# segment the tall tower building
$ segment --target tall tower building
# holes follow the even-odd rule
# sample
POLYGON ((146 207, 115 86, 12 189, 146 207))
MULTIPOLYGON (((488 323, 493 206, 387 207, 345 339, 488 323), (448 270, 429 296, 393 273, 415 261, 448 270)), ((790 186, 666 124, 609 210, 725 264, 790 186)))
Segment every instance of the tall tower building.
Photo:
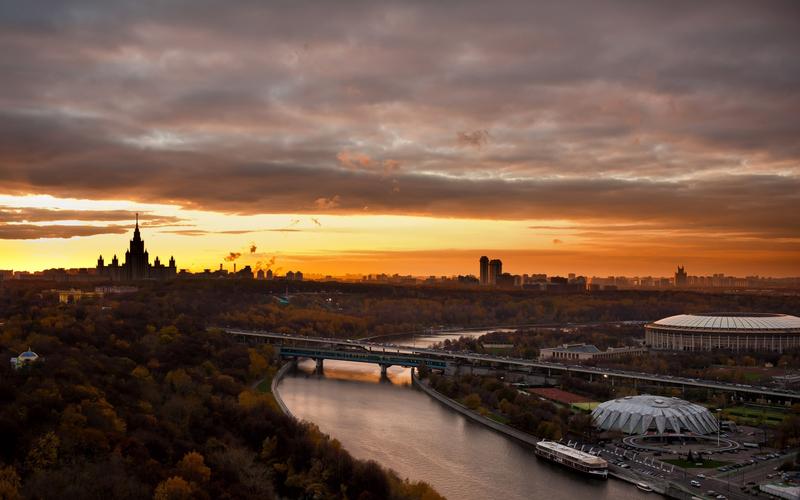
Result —
POLYGON ((125 265, 127 268, 127 278, 130 280, 141 280, 148 277, 149 260, 149 256, 144 246, 144 242, 141 237, 138 222, 138 212, 136 215, 136 222, 133 239, 130 242, 130 249, 126 252, 125 265))
POLYGON ((502 273, 502 264, 501 260, 497 259, 493 259, 489 262, 488 277, 488 285, 497 285, 497 281, 502 273))
POLYGON ((164 266, 157 257, 152 266, 149 261, 149 254, 145 249, 144 241, 142 240, 138 222, 138 212, 136 218, 136 223, 133 237, 130 241, 129 249, 125 253, 124 263, 120 265, 115 255, 110 265, 105 265, 103 258, 99 257, 96 268, 99 275, 107 277, 113 281, 125 281, 149 279, 161 280, 174 278, 177 274, 176 264, 174 258, 170 258, 168 266, 164 266))
POLYGON ((686 286, 688 281, 686 272, 683 266, 678 266, 677 270, 675 274, 675 280, 674 282, 676 287, 682 287, 686 286))
POLYGON ((480 285, 488 285, 489 269, 489 260, 487 256, 482 256, 479 261, 480 263, 480 276, 479 281, 480 285))

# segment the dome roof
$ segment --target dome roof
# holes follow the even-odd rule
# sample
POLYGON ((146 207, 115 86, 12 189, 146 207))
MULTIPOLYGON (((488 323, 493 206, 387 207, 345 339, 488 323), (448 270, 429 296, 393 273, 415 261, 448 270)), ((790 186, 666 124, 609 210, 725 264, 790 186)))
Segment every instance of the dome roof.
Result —
POLYGON ((717 421, 705 407, 676 398, 647 395, 631 396, 602 403, 591 413, 595 426, 603 430, 610 430, 619 431, 629 434, 643 434, 651 430, 660 433, 670 432, 678 433, 689 431, 696 434, 705 434, 717 431, 717 421))
POLYGON ((749 313, 712 313, 710 314, 683 314, 669 317, 650 323, 647 327, 661 327, 673 329, 694 329, 728 331, 740 331, 745 330, 762 331, 766 330, 773 331, 800 330, 800 318, 791 315, 779 314, 749 313))
POLYGON ((30 349, 26 351, 22 353, 18 356, 18 359, 23 360, 34 360, 38 358, 39 356, 29 348, 30 349))

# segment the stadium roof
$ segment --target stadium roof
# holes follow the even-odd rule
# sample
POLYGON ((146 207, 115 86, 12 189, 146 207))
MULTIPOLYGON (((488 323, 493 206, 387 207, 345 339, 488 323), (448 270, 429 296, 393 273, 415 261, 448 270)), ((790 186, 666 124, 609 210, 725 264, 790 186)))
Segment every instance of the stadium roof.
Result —
POLYGON ((717 421, 705 407, 676 398, 647 395, 640 395, 602 402, 592 413, 594 425, 603 430, 620 431, 629 434, 643 434, 649 431, 656 431, 660 434, 667 432, 680 433, 684 431, 688 431, 698 434, 705 434, 717 431, 717 421))
POLYGON ((684 314, 668 317, 649 324, 648 326, 675 328, 714 330, 796 330, 800 331, 800 318, 791 315, 779 314, 747 313, 714 313, 712 314, 684 314))

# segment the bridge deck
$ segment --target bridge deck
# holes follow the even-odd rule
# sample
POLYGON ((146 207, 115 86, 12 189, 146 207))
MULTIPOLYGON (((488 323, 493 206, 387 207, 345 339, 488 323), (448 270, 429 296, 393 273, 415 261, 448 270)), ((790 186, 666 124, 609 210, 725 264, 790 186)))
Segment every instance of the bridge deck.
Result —
MULTIPOLYGON (((474 353, 458 353, 433 349, 424 349, 362 341, 289 335, 279 333, 225 328, 228 334, 250 341, 270 341, 282 344, 281 349, 298 348, 313 345, 331 355, 318 354, 320 358, 377 363, 368 356, 390 355, 397 356, 398 360, 423 359, 429 367, 440 368, 449 364, 460 365, 489 366, 516 371, 534 372, 532 370, 562 373, 579 373, 606 378, 638 380, 682 387, 691 387, 723 391, 793 401, 800 401, 800 392, 698 379, 591 367, 579 365, 570 365, 551 362, 493 356, 474 353), (357 353, 352 349, 364 349, 364 354, 357 353), (347 352, 349 357, 345 359, 343 352, 347 352)), ((391 364, 405 366, 418 366, 396 362, 391 364)), ((296 354, 305 357, 314 357, 307 354, 296 354)))
POLYGON ((381 353, 366 351, 361 352, 356 351, 333 349, 307 348, 292 346, 282 346, 279 353, 283 357, 305 357, 317 359, 326 359, 370 363, 388 366, 418 367, 425 364, 428 368, 445 369, 448 364, 444 361, 428 357, 397 353, 381 353))

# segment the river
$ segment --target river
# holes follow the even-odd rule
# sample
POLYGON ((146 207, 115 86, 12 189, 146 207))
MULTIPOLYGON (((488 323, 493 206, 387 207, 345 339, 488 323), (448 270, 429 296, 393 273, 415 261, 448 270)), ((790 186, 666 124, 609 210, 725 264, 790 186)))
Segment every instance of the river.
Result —
MULTIPOLYGON (((372 459, 410 479, 426 481, 448 498, 469 500, 542 498, 550 500, 584 498, 593 500, 641 498, 645 495, 629 484, 611 479, 604 481, 586 478, 574 472, 536 458, 531 449, 469 420, 439 403, 411 386, 409 368, 390 367, 387 380, 381 380, 379 367, 367 364, 325 361, 323 376, 315 375, 313 361, 302 361, 295 372, 288 374, 280 383, 278 389, 286 405, 297 417, 317 424, 322 431, 339 440, 350 453, 360 459, 372 459)), ((479 336, 486 332, 471 331, 444 335, 425 335, 393 340, 395 344, 425 347, 442 340, 462 335, 479 336)))

